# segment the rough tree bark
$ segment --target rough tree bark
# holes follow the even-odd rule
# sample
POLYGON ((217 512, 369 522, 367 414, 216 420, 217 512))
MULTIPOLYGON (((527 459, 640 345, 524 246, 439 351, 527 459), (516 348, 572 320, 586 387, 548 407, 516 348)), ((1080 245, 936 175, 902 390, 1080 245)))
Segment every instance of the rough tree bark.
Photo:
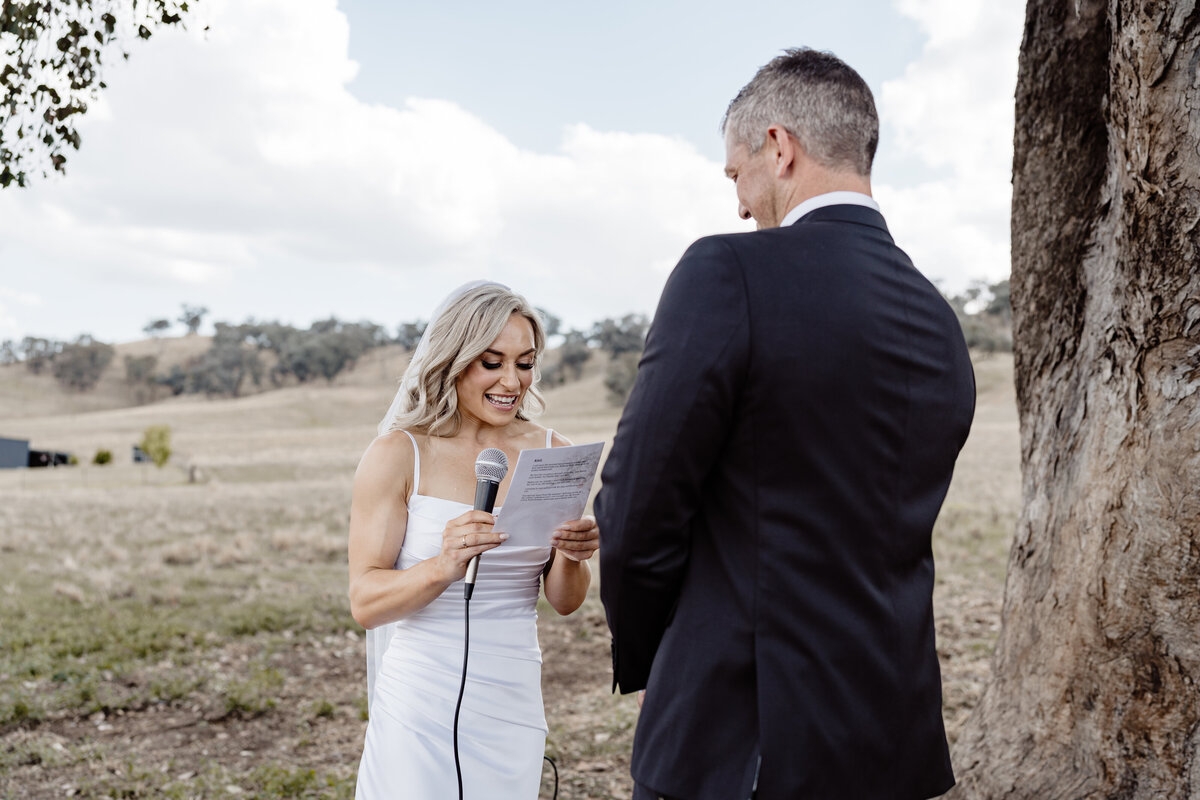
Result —
POLYGON ((1012 227, 1014 338, 1023 463, 1023 506, 1009 563, 1002 629, 993 662, 993 680, 956 745, 957 798, 1200 798, 1200 415, 1200 11, 1195 0, 1029 0, 1017 90, 1012 227))

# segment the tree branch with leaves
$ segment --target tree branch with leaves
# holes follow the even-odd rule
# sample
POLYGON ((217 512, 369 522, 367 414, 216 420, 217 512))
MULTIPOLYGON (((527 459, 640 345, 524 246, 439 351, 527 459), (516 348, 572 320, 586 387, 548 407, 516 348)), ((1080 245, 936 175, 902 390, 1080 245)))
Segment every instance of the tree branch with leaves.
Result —
POLYGON ((0 6, 0 40, 6 53, 0 73, 0 187, 26 186, 30 175, 39 172, 46 178, 51 170, 65 173, 68 149, 78 150, 82 139, 75 123, 106 86, 102 76, 106 57, 129 58, 129 42, 149 39, 155 29, 181 25, 190 5, 181 0, 27 0, 4 0, 0 6))

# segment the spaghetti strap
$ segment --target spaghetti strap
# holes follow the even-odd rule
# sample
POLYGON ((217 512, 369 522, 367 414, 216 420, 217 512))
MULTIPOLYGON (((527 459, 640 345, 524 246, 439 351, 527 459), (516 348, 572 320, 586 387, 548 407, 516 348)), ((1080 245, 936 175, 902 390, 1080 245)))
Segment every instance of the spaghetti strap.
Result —
POLYGON ((401 430, 412 442, 414 454, 414 465, 412 490, 411 494, 415 495, 419 494, 420 469, 420 459, 419 448, 415 439, 407 430, 401 430))
POLYGON ((549 448, 553 446, 552 440, 553 434, 553 429, 547 429, 546 442, 546 447, 549 448))

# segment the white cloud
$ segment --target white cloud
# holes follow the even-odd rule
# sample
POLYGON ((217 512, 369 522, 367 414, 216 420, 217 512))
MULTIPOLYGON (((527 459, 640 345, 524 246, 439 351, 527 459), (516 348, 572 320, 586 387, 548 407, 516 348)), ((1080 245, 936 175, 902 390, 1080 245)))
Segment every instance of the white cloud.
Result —
POLYGON ((42 305, 42 300, 40 296, 34 293, 16 291, 0 286, 0 301, 12 301, 25 306, 32 307, 38 307, 42 305))
MULTIPOLYGON (((37 311, 0 296, 4 330, 69 338, 84 330, 104 339, 136 338, 147 320, 170 314, 182 302, 208 306, 213 319, 236 320, 252 315, 303 324, 328 313, 391 324, 425 315, 446 290, 471 277, 503 279, 575 326, 627 311, 652 311, 667 272, 690 242, 705 234, 751 227, 737 220, 733 189, 716 164, 682 139, 567 125, 554 152, 523 150, 474 113, 447 99, 409 98, 400 108, 362 103, 346 89, 359 67, 348 57, 349 26, 333 0, 210 0, 200 5, 188 32, 161 31, 106 75, 110 88, 82 122, 83 150, 71 156, 68 178, 40 181, 30 190, 0 192, 0 282, 11 291, 43 295, 46 307, 37 311)), ((897 239, 926 273, 954 288, 978 277, 997 279, 1007 274, 1013 91, 1022 11, 1012 0, 896 0, 900 11, 918 21, 929 38, 921 56, 880 92, 880 107, 890 141, 935 176, 915 184, 874 187, 897 239)))
POLYGON ((115 284, 128 290, 107 294, 123 334, 90 324, 98 337, 135 335, 146 320, 183 301, 208 305, 218 320, 253 314, 305 322, 322 313, 373 318, 387 325, 427 314, 437 297, 461 279, 489 276, 504 280, 575 325, 633 310, 652 310, 667 270, 695 237, 718 230, 743 229, 721 168, 683 141, 662 136, 599 132, 580 124, 566 128, 557 153, 523 151, 470 112, 447 100, 410 98, 402 109, 361 103, 345 89, 358 67, 348 58, 348 27, 334 0, 211 0, 187 33, 160 32, 109 77, 110 89, 83 125, 84 149, 69 162, 69 177, 0 197, 0 259, 40 271, 39 280, 96 292, 115 284))
POLYGON ((948 289, 958 291, 973 279, 998 280, 1009 275, 1009 227, 1014 96, 1018 54, 1024 16, 1023 4, 1008 0, 896 0, 897 11, 915 20, 929 37, 921 56, 907 67, 903 76, 884 84, 879 103, 882 120, 897 137, 900 150, 938 172, 939 176, 908 186, 876 186, 876 192, 898 241, 908 249, 918 267, 932 278, 943 281, 948 289))
POLYGON ((38 308, 43 304, 40 295, 28 292, 15 291, 0 285, 0 339, 13 339, 20 338, 23 333, 17 319, 9 309, 10 304, 15 304, 30 310, 38 308))

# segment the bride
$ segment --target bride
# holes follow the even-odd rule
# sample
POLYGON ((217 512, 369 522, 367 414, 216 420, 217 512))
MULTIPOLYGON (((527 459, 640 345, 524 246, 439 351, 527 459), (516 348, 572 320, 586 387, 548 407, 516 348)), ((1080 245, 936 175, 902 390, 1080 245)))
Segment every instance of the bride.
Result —
MULTIPOLYGON (((464 605, 462 581, 470 558, 483 553, 471 602, 470 656, 458 727, 458 747, 464 797, 497 800, 533 800, 539 792, 546 728, 540 691, 541 656, 536 633, 536 606, 540 590, 558 614, 570 614, 583 603, 590 581, 589 559, 598 548, 599 530, 591 517, 559 526, 549 547, 502 546, 507 534, 495 531, 493 515, 473 509, 475 459, 483 448, 499 448, 514 465, 520 450, 570 444, 561 436, 530 421, 527 411, 542 408, 535 381, 546 338, 538 315, 523 297, 496 283, 480 282, 460 287, 437 310, 406 371, 395 400, 361 461, 355 477, 349 531, 349 592, 353 617, 368 630, 368 725, 355 798, 452 798, 458 795, 453 726, 464 657, 464 605)), ((503 504, 509 480, 499 485, 497 505, 503 504)))

